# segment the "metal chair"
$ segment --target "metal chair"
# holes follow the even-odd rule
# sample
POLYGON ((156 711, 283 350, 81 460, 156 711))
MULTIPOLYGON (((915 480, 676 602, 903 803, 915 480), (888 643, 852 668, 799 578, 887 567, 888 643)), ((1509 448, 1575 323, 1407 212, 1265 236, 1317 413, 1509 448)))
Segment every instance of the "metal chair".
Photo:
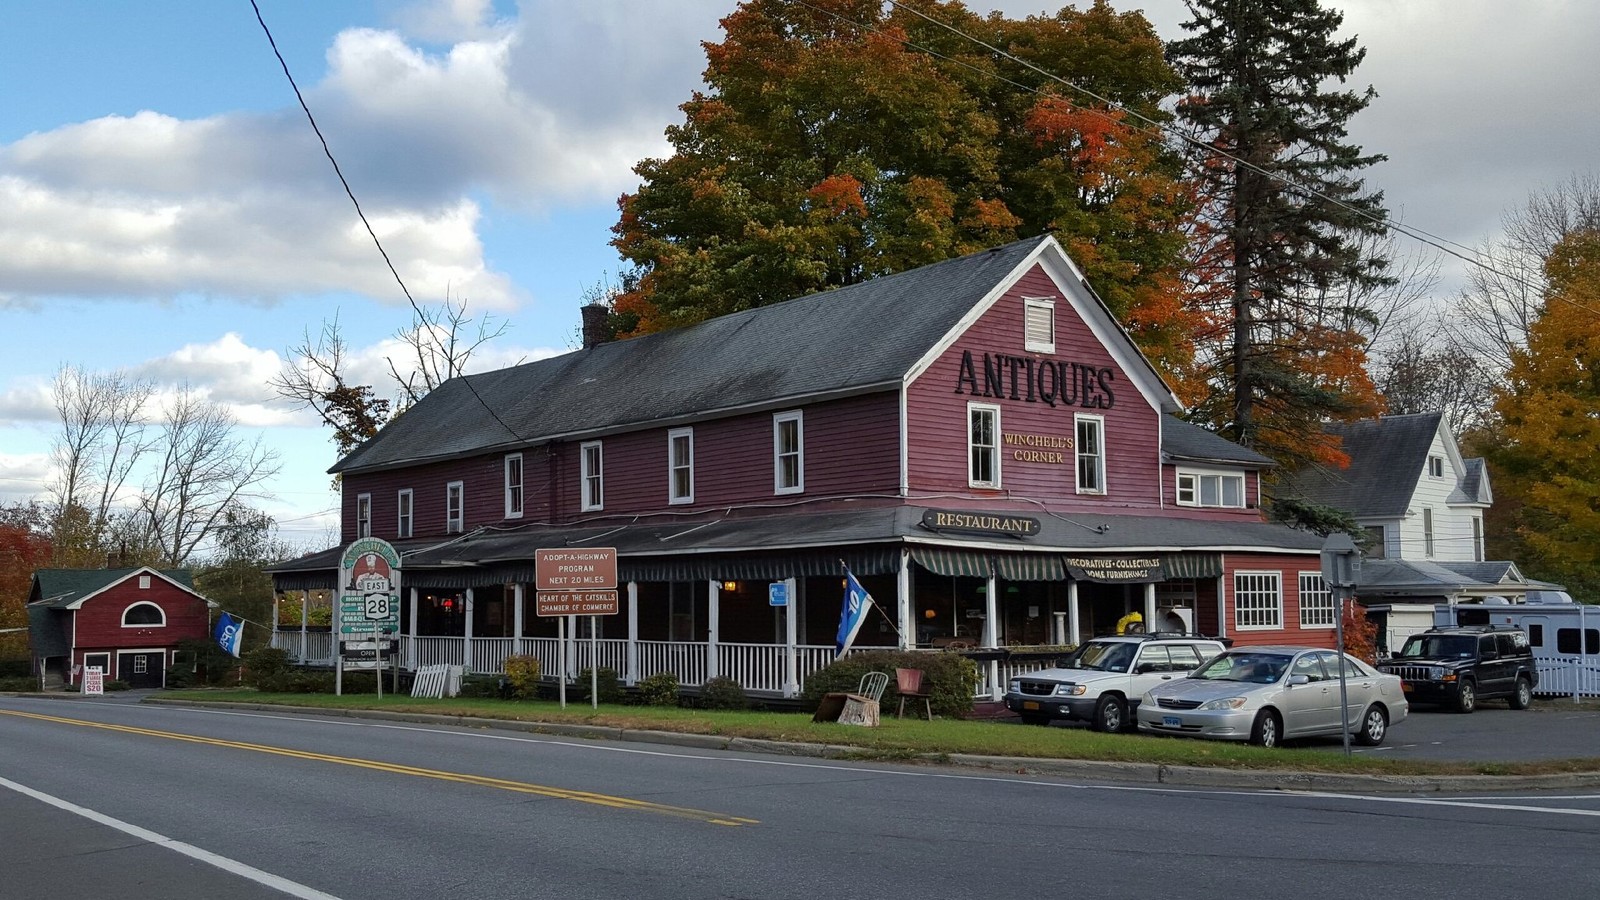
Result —
POLYGON ((882 695, 886 689, 888 681, 888 675, 883 672, 872 671, 865 674, 860 681, 856 694, 875 702, 880 701, 882 695))
POLYGON ((907 699, 921 699, 924 704, 927 719, 931 722, 931 695, 923 690, 922 685, 924 673, 921 669, 896 668, 897 690, 900 699, 897 718, 903 718, 904 710, 907 699))

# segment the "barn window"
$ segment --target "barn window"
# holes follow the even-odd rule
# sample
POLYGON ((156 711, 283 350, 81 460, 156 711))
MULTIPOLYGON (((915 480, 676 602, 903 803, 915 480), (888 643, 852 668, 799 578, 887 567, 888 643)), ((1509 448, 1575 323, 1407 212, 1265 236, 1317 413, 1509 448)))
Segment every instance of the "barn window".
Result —
POLYGON ((148 626, 162 626, 166 625, 164 611, 157 604, 146 602, 139 602, 128 607, 123 614, 122 621, 123 627, 148 626))

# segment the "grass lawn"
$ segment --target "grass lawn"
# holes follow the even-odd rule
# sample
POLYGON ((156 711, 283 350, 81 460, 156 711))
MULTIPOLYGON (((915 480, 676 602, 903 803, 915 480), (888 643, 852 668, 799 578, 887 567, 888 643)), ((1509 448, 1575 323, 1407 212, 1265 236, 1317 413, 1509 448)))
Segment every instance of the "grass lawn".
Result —
POLYGON ((1359 755, 1345 758, 1337 745, 1324 743, 1269 750, 1226 742, 1125 734, 1102 734, 1079 728, 1023 726, 1012 721, 940 719, 933 721, 887 718, 876 728, 812 722, 808 712, 727 711, 603 704, 596 711, 587 704, 570 702, 565 710, 556 701, 468 698, 422 699, 400 696, 259 693, 253 690, 162 691, 160 699, 253 703, 323 709, 365 709, 541 723, 559 723, 822 744, 856 749, 851 755, 863 759, 891 760, 943 754, 968 754, 1026 758, 1092 760, 1173 765, 1401 775, 1540 774, 1600 770, 1600 758, 1514 763, 1455 763, 1398 760, 1359 755))

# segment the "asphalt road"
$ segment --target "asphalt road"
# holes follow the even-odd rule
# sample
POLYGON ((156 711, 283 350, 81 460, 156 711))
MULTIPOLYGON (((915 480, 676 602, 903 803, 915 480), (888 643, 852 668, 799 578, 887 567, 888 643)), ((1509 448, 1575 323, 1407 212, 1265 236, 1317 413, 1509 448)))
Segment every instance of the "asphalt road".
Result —
POLYGON ((1 896, 109 895, 121 899, 273 895, 252 878, 268 872, 295 896, 385 900, 452 898, 917 898, 1105 896, 1240 897, 1288 891, 1298 899, 1452 895, 1583 896, 1600 880, 1600 792, 1466 797, 1173 789, 943 769, 764 756, 473 729, 104 702, 0 698, 1 896), (119 822, 118 827, 57 808, 65 802, 119 822), (177 852, 185 847, 218 855, 217 866, 177 852))

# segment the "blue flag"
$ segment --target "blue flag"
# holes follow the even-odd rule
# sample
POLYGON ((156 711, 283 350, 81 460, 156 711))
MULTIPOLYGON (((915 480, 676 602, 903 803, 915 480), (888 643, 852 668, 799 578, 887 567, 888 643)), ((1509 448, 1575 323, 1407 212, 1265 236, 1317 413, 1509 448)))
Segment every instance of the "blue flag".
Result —
POLYGON ((846 588, 838 631, 836 637, 836 655, 842 655, 847 652, 855 639, 873 603, 872 598, 845 566, 846 588))
POLYGON ((213 635, 220 647, 234 657, 240 657, 240 645, 244 621, 235 619, 227 613, 221 613, 214 629, 213 635))

